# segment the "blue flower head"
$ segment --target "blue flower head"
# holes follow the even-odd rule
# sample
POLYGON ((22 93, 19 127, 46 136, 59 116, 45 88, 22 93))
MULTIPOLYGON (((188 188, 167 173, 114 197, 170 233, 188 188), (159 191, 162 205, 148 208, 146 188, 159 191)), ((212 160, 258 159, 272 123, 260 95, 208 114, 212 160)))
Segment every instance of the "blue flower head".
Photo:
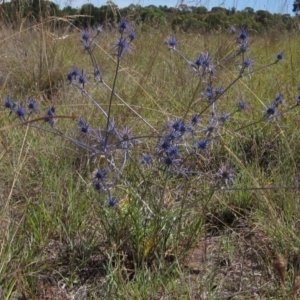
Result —
POLYGON ((264 111, 264 118, 268 118, 269 119, 276 115, 276 107, 274 103, 270 104, 268 108, 264 111))
POLYGON ((165 42, 168 46, 170 49, 176 49, 176 46, 178 42, 176 38, 173 36, 172 36, 166 40, 165 41, 165 42))
POLYGON ((31 97, 28 101, 28 104, 27 104, 29 111, 30 109, 30 114, 36 112, 38 112, 39 111, 37 102, 32 98, 31 97))
POLYGON ((240 40, 244 41, 248 39, 248 34, 245 28, 243 27, 242 27, 240 32, 239 39, 242 39, 240 40))
POLYGON ((52 128, 54 125, 54 120, 53 118, 55 113, 55 109, 56 108, 52 107, 48 109, 45 116, 45 122, 49 123, 52 128))
POLYGON ((79 127, 82 133, 84 134, 88 134, 90 130, 88 125, 86 123, 84 119, 80 118, 78 124, 79 122, 79 127))
POLYGON ((216 96, 218 96, 222 94, 224 90, 222 86, 218 86, 220 87, 215 88, 215 92, 216 96))
POLYGON ((199 123, 200 123, 201 120, 200 119, 198 115, 199 114, 196 114, 192 117, 191 122, 193 126, 199 123))
POLYGON ((87 81, 87 79, 83 72, 83 71, 82 69, 82 73, 83 74, 79 75, 78 80, 79 84, 81 84, 84 89, 84 86, 87 81))
POLYGON ((212 60, 209 53, 201 53, 195 62, 195 64, 199 67, 208 68, 206 69, 211 69, 212 67, 212 60))
POLYGON ((281 94, 277 94, 275 98, 274 103, 275 107, 277 107, 281 104, 283 103, 283 95, 281 94))
POLYGON ((95 190, 99 192, 104 190, 104 188, 102 182, 98 181, 94 181, 93 184, 93 185, 95 189, 95 190))
POLYGON ((96 179, 102 181, 104 180, 107 173, 105 170, 103 170, 99 169, 95 171, 94 174, 95 175, 94 179, 96 179))
POLYGON ((246 110, 247 108, 247 103, 243 102, 244 101, 239 101, 237 104, 238 109, 241 110, 246 110))
POLYGON ((120 59, 124 54, 126 52, 131 52, 127 41, 125 38, 120 38, 114 48, 117 49, 117 55, 120 59))
POLYGON ((208 141, 206 140, 202 140, 204 141, 199 141, 197 144, 197 148, 200 149, 205 150, 208 146, 208 141))
POLYGON ((80 74, 78 68, 75 67, 68 73, 67 78, 70 83, 72 83, 72 81, 77 79, 77 76, 81 75, 80 74))
POLYGON ((86 42, 88 41, 90 37, 89 33, 85 30, 83 30, 82 33, 81 39, 86 42))
POLYGON ((206 96, 209 101, 213 100, 214 99, 213 90, 212 86, 211 85, 207 85, 206 88, 206 96))
POLYGON ((284 54, 285 53, 281 52, 277 54, 276 59, 278 61, 285 59, 284 58, 284 54))
POLYGON ((243 61, 243 67, 248 68, 253 64, 254 60, 249 58, 247 58, 247 59, 243 61))
POLYGON ((114 208, 116 207, 118 203, 117 202, 116 198, 112 197, 109 197, 108 202, 108 206, 114 208))
POLYGON ((248 72, 251 72, 251 67, 255 60, 253 59, 248 58, 244 60, 242 64, 242 66, 241 73, 242 75, 245 70, 247 67, 248 72))
POLYGON ((136 38, 136 31, 135 30, 130 30, 132 31, 128 34, 128 38, 130 39, 130 42, 136 38))
POLYGON ((130 27, 127 20, 123 18, 119 21, 121 22, 118 24, 118 28, 121 33, 129 29, 130 27))
POLYGON ((25 121, 25 119, 26 111, 24 107, 20 106, 19 106, 15 109, 15 113, 17 117, 24 121, 25 121))
POLYGON ((171 145, 170 146, 170 141, 166 138, 164 138, 162 142, 158 144, 158 147, 160 152, 165 151, 169 150, 168 149, 171 145))
POLYGON ((183 121, 181 120, 177 120, 173 123, 172 128, 176 131, 181 131, 179 132, 185 131, 185 126, 183 121))
POLYGON ((171 146, 167 149, 166 154, 167 152, 168 156, 172 157, 176 157, 179 156, 179 151, 177 146, 171 146))
POLYGON ((146 154, 143 154, 141 163, 147 166, 151 165, 152 157, 146 154))
POLYGON ((15 107, 16 107, 16 103, 13 102, 15 101, 11 100, 13 99, 7 98, 4 100, 4 104, 5 108, 10 109, 10 110, 12 113, 15 107))
POLYGON ((242 41, 240 44, 240 50, 239 54, 242 53, 244 53, 248 51, 249 49, 249 43, 246 41, 242 41))
POLYGON ((166 167, 172 167, 179 163, 181 160, 171 156, 167 155, 168 156, 163 157, 163 163, 164 163, 166 167))
POLYGON ((172 157, 168 156, 164 158, 164 164, 168 167, 172 166, 174 163, 174 159, 172 157))

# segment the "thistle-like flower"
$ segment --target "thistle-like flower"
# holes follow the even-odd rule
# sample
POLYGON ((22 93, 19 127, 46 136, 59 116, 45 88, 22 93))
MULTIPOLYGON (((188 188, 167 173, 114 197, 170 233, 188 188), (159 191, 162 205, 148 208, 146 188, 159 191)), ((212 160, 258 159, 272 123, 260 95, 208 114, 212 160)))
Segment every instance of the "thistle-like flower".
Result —
POLYGON ((80 118, 78 122, 81 133, 86 134, 88 134, 90 132, 90 128, 89 127, 83 118, 80 118))
POLYGON ((264 118, 269 119, 274 118, 272 117, 276 116, 276 108, 277 108, 275 104, 273 103, 271 103, 268 108, 264 111, 264 118))
POLYGON ((235 179, 234 170, 232 169, 227 165, 222 165, 222 166, 219 170, 217 175, 223 180, 226 185, 227 187, 231 181, 232 184, 233 182, 234 184, 234 177, 235 179))
POLYGON ((10 114, 13 112, 16 106, 16 104, 12 99, 8 98, 7 97, 4 101, 4 104, 5 108, 10 109, 10 114))
POLYGON ((244 41, 248 39, 248 35, 247 31, 243 26, 240 31, 239 38, 240 40, 244 41))
POLYGON ((122 18, 120 21, 120 23, 118 25, 119 32, 122 33, 130 28, 128 21, 126 19, 122 18))
POLYGON ((96 169, 98 170, 94 171, 94 179, 101 181, 104 181, 105 177, 107 173, 107 171, 102 169, 96 169))
POLYGON ((27 106, 29 110, 29 114, 36 113, 34 112, 39 112, 39 110, 37 102, 32 98, 31 97, 28 101, 28 102, 27 106))
POLYGON ((283 95, 281 94, 277 94, 274 101, 274 104, 276 108, 283 103, 283 95))
POLYGON ((117 49, 117 55, 120 59, 124 54, 126 52, 131 52, 131 50, 130 49, 127 41, 126 38, 120 38, 114 48, 117 49))
POLYGON ((116 198, 112 197, 109 197, 108 202, 108 206, 114 208, 118 205, 116 198))
POLYGON ((200 123, 201 119, 200 119, 198 114, 196 114, 192 117, 191 122, 192 126, 196 125, 196 124, 200 123))
POLYGON ((54 120, 53 118, 55 114, 55 109, 56 108, 52 107, 48 109, 45 116, 45 122, 50 124, 51 127, 54 127, 54 120))
POLYGON ((168 46, 169 49, 176 49, 176 46, 178 42, 176 38, 173 36, 169 37, 169 38, 165 40, 165 42, 168 46))
POLYGON ((19 105, 14 111, 17 117, 23 121, 25 121, 25 116, 27 113, 24 107, 23 107, 19 105))
POLYGON ((136 38, 136 31, 135 30, 131 30, 131 31, 128 35, 128 37, 130 41, 130 42, 136 38))
POLYGON ((143 165, 150 166, 152 161, 152 157, 146 154, 144 154, 143 153, 141 162, 143 165))
POLYGON ((247 108, 247 103, 243 102, 244 101, 239 101, 237 104, 238 111, 239 110, 246 110, 247 108))
POLYGON ((203 150, 207 149, 207 148, 209 144, 210 143, 206 140, 202 140, 204 141, 199 141, 197 144, 197 148, 203 150))
POLYGON ((242 68, 240 72, 241 76, 244 72, 246 68, 250 74, 251 71, 252 65, 253 64, 255 60, 253 59, 248 58, 246 59, 242 62, 242 68))
POLYGON ((82 40, 87 42, 89 40, 90 36, 87 30, 84 30, 83 29, 81 38, 82 40))
POLYGON ((68 73, 67 78, 69 82, 70 83, 71 83, 78 78, 76 77, 80 75, 78 68, 75 67, 68 73))
POLYGON ((172 128, 176 131, 181 132, 185 132, 185 125, 183 121, 178 119, 173 123, 172 128))
POLYGON ((94 70, 94 78, 100 80, 98 81, 102 82, 102 75, 101 71, 97 66, 94 70))
POLYGON ((84 89, 84 86, 87 81, 87 79, 83 72, 83 69, 81 75, 79 75, 78 79, 78 83, 81 84, 83 89, 84 89))
POLYGON ((277 62, 281 60, 284 60, 284 54, 285 53, 281 52, 277 54, 276 59, 277 62))

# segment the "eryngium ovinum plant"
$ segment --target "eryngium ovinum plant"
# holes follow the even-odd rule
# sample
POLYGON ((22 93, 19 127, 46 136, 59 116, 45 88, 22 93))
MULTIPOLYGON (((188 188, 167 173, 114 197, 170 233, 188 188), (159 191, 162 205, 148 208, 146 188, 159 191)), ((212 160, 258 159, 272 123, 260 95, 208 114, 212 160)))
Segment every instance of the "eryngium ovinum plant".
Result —
MULTIPOLYGON (((166 255, 180 258, 205 232, 204 222, 206 210, 217 193, 230 193, 254 188, 239 185, 239 165, 229 156, 222 155, 227 131, 234 117, 247 111, 247 103, 241 99, 226 113, 218 109, 218 105, 240 80, 249 80, 258 71, 274 67, 284 60, 283 52, 276 54, 265 65, 255 68, 255 59, 251 58, 249 52, 249 37, 246 28, 241 28, 239 34, 229 37, 236 40, 235 53, 215 63, 210 53, 202 52, 192 61, 178 49, 180 45, 174 35, 163 41, 171 54, 180 56, 191 73, 191 79, 198 83, 192 97, 180 117, 165 119, 163 128, 155 128, 119 95, 116 86, 121 65, 126 64, 125 55, 132 55, 131 47, 138 34, 131 27, 126 19, 121 19, 117 28, 118 40, 112 48, 115 56, 115 68, 112 83, 107 82, 95 55, 102 29, 82 31, 80 40, 85 52, 89 56, 91 64, 90 68, 81 69, 74 67, 67 75, 68 83, 94 105, 106 122, 102 128, 92 127, 93 120, 87 120, 82 116, 78 118, 76 127, 80 134, 73 137, 65 134, 59 130, 59 119, 65 117, 57 115, 56 107, 49 107, 40 118, 31 118, 41 112, 35 99, 29 99, 26 105, 19 103, 8 97, 3 105, 25 125, 56 135, 73 143, 77 147, 85 149, 94 162, 98 162, 99 167, 93 172, 91 184, 85 188, 92 186, 99 201, 99 219, 102 225, 98 230, 102 232, 104 246, 116 249, 115 258, 129 259, 135 267, 144 263, 157 262, 163 263, 166 255), (121 102, 128 110, 144 123, 148 131, 138 135, 134 135, 135 129, 115 122, 113 106, 114 101, 121 102), (89 91, 89 81, 97 81, 100 89, 108 89, 110 96, 105 109, 89 91), (226 67, 235 77, 231 82, 222 85, 218 72, 226 67), (45 122, 39 126, 39 121, 45 122), (193 105, 197 99, 197 106, 193 105)), ((230 132, 238 133, 262 123, 269 124, 280 121, 280 117, 300 105, 300 96, 296 97, 296 103, 288 108, 282 108, 283 95, 278 93, 257 120, 251 120, 246 124, 239 126, 234 122, 230 132)))

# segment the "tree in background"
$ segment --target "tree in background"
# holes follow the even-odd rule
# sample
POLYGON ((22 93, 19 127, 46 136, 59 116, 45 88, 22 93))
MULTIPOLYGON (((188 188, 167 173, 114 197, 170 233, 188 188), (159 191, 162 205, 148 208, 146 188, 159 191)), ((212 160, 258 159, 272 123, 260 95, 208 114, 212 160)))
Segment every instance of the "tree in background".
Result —
POLYGON ((294 0, 293 6, 293 10, 292 10, 297 16, 300 10, 300 0, 296 0, 295 2, 294 0))

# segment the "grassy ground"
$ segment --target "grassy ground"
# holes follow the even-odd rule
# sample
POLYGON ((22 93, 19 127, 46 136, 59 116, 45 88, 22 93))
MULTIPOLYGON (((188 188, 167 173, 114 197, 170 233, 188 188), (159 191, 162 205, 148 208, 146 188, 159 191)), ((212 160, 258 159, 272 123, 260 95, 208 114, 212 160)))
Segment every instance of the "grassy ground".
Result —
MULTIPOLYGON (((112 192, 118 203, 117 208, 107 206, 107 194, 97 193, 93 187, 93 171, 106 165, 112 158, 106 155, 94 155, 62 137, 29 126, 5 127, 22 122, 3 108, 0 113, 0 299, 286 299, 297 298, 299 279, 299 184, 300 162, 299 111, 298 107, 270 121, 255 122, 262 119, 263 113, 279 92, 285 96, 282 112, 295 105, 298 94, 300 55, 298 49, 298 35, 294 33, 269 33, 259 37, 250 32, 250 57, 255 59, 253 70, 275 61, 277 52, 284 51, 284 61, 242 78, 225 93, 216 104, 218 114, 235 112, 237 101, 247 101, 248 110, 235 114, 217 130, 217 136, 205 151, 198 151, 196 155, 185 155, 189 170, 197 170, 195 175, 186 177, 179 173, 171 177, 158 161, 156 167, 145 167, 140 163, 143 154, 154 154, 159 134, 165 132, 166 124, 187 114, 187 121, 207 105, 199 81, 185 61, 174 52, 167 49, 164 41, 170 34, 167 28, 160 30, 137 28, 138 37, 133 43, 131 52, 122 58, 115 90, 143 119, 114 97, 112 104, 112 117, 119 128, 132 127, 133 135, 140 136, 129 151, 126 166, 112 192), (235 180, 227 186, 218 176, 221 167, 229 164, 234 171, 235 180), (237 129, 254 122, 253 126, 237 129)), ((82 49, 79 30, 61 39, 66 33, 50 32, 43 24, 27 30, 14 31, 2 30, 0 40, 0 93, 3 100, 9 96, 21 105, 31 96, 38 101, 42 117, 48 108, 54 106, 58 115, 72 116, 76 119, 57 119, 55 127, 68 136, 85 140, 78 131, 78 118, 83 117, 92 128, 105 128, 106 119, 89 99, 67 81, 67 74, 74 65, 87 74, 86 91, 108 110, 110 92, 104 85, 93 79, 90 58, 82 49)), ((177 33, 178 49, 191 60, 195 60, 200 52, 209 52, 216 65, 237 50, 235 36, 224 33, 202 35, 177 33)), ((118 32, 102 32, 94 51, 105 80, 111 87, 115 74, 116 58, 113 54, 118 32)), ((214 81, 214 86, 227 86, 236 78, 240 67, 237 60, 220 66, 214 81)), ((200 115, 199 138, 211 118, 211 110, 200 115)), ((195 145, 188 141, 181 141, 181 147, 189 154, 195 145)), ((117 150, 113 158, 116 166, 123 156, 117 150)), ((45 122, 37 122, 42 128, 51 129, 45 122)))

